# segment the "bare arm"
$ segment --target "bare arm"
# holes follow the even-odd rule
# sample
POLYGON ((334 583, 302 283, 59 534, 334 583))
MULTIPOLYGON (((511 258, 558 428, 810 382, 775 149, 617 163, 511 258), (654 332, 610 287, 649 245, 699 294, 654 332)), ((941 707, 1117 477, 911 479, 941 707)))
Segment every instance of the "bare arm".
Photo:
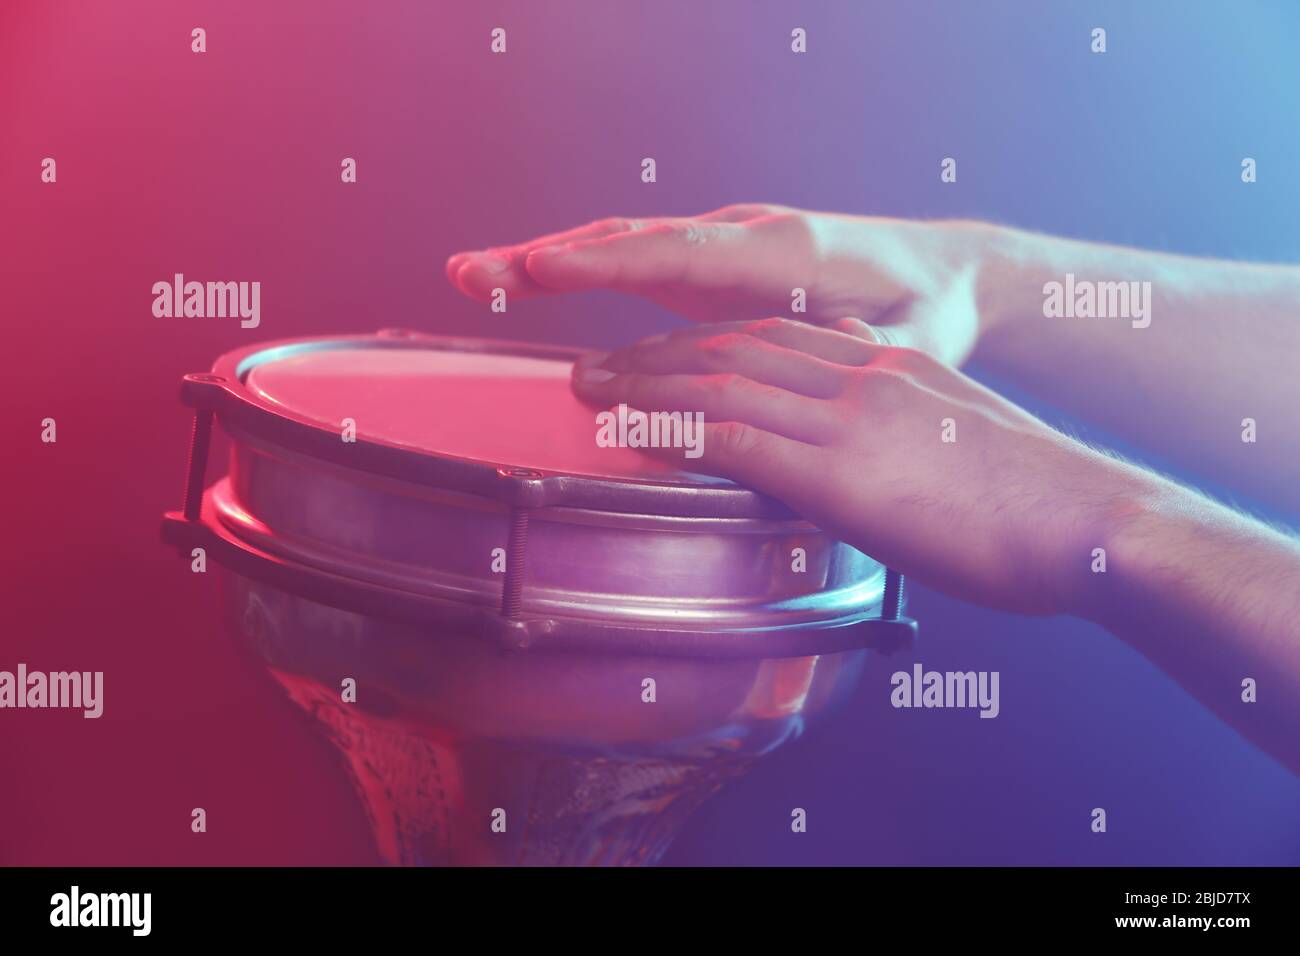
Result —
POLYGON ((1193 493, 1152 478, 1151 491, 1129 515, 1115 522, 1107 534, 1107 573, 1090 575, 1074 603, 1075 613, 1101 624, 1156 664, 1230 725, 1300 774, 1300 543, 1193 493))
POLYGON ((1196 468, 1207 477, 1297 514, 1300 508, 1300 268, 1191 258, 1030 234, 996 227, 984 227, 980 297, 980 334, 974 357, 980 364, 1070 412, 1181 465, 1196 468), (1048 283, 1066 285, 1068 273, 1078 283, 1133 282, 1150 284, 1144 318, 1044 316, 1048 283), (1254 420, 1256 441, 1243 441, 1244 419, 1254 420))

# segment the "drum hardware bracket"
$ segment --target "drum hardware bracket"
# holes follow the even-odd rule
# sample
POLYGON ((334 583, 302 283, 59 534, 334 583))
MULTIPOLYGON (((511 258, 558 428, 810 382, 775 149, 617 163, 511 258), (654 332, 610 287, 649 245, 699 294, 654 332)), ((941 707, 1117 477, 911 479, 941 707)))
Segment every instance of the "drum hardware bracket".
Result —
MULTIPOLYGON (((186 520, 195 521, 200 520, 207 463, 215 414, 212 410, 194 402, 195 411, 188 459, 183 511, 186 520)), ((185 376, 181 396, 190 404, 189 398, 193 393, 193 384, 202 387, 224 384, 225 378, 209 373, 195 373, 185 376)))
POLYGON ((512 508, 509 517, 509 537, 506 552, 506 566, 501 607, 501 614, 508 618, 519 617, 522 605, 522 593, 530 510, 523 508, 512 508))
POLYGON ((887 567, 885 577, 881 616, 882 620, 893 621, 899 619, 903 602, 905 580, 901 573, 887 567))
POLYGON ((517 619, 522 612, 522 595, 525 571, 530 512, 527 504, 540 498, 544 491, 541 485, 544 474, 534 469, 501 467, 497 469, 497 474, 506 484, 504 497, 510 503, 508 540, 506 551, 506 564, 500 611, 502 618, 517 619))

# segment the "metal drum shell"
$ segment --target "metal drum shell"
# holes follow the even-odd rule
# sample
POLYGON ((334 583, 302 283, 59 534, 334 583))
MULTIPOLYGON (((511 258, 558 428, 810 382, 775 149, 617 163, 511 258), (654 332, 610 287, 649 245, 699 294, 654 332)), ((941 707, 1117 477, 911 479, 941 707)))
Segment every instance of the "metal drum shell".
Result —
MULTIPOLYGON (((857 614, 880 604, 884 570, 878 563, 805 522, 791 518, 661 516, 558 507, 530 509, 522 612, 566 619, 595 619, 620 626, 677 627, 735 630, 809 626, 857 614)), ((500 604, 504 577, 498 570, 509 541, 511 509, 500 502, 347 469, 262 442, 235 426, 226 426, 231 437, 230 476, 208 492, 215 512, 226 531, 263 551, 336 574, 472 605, 492 606, 500 604)))
POLYGON ((802 732, 810 720, 834 707, 856 684, 870 653, 867 649, 798 658, 715 659, 502 650, 470 633, 432 629, 341 610, 223 570, 219 572, 226 631, 259 656, 279 680, 309 681, 337 700, 344 677, 356 680, 356 709, 380 719, 400 722, 407 732, 452 744, 486 740, 552 752, 629 759, 640 757, 703 759, 724 755, 759 756, 802 732), (646 678, 654 680, 655 702, 643 699, 646 678))

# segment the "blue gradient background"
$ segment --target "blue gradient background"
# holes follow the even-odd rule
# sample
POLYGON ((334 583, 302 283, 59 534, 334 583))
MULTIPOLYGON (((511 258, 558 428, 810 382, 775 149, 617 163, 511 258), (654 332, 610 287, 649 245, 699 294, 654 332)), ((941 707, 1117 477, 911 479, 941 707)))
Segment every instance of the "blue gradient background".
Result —
MULTIPOLYGON (((373 863, 362 816, 324 745, 215 633, 212 594, 157 543, 157 514, 177 504, 188 422, 175 399, 178 376, 252 340, 405 325, 434 331, 610 346, 680 323, 654 306, 604 293, 516 304, 503 317, 455 295, 441 273, 445 256, 610 215, 689 214, 748 200, 884 215, 982 218, 1069 236, 1224 257, 1297 261, 1300 7, 1290 3, 780 2, 174 3, 17 2, 0 9, 0 278, 10 355, 3 387, 4 496, 11 503, 0 595, 11 612, 0 661, 106 670, 111 701, 98 723, 51 714, 0 715, 0 765, 21 768, 0 795, 0 863, 373 863), (244 332, 233 322, 153 319, 149 287, 174 272, 262 281, 263 326, 244 332), (199 804, 221 822, 219 839, 191 839, 187 812, 199 804), (39 447, 35 422, 49 413, 60 419, 59 445, 39 447), (340 157, 358 158, 359 183, 339 185, 340 157), (488 31, 507 27, 509 54, 488 54, 488 31), (942 156, 959 158, 959 183, 938 182, 942 156), (39 183, 41 157, 59 159, 58 185, 39 183), (189 53, 191 27, 208 29, 208 54, 189 53), (807 28, 809 53, 789 53, 791 27, 807 28), (1258 159, 1259 182, 1240 183, 1241 157, 1258 159), (658 183, 639 182, 641 157, 657 158, 658 183), (1108 29, 1107 54, 1089 52, 1092 27, 1108 29)), ((927 668, 1001 671, 1001 716, 890 709, 888 675, 912 658, 876 662, 850 706, 715 799, 689 825, 665 862, 680 864, 1300 864, 1300 781, 1235 735, 1149 664, 1099 629, 1074 620, 1027 620, 971 607, 917 587, 910 606, 924 627, 916 656, 927 668), (1110 832, 1090 833, 1089 810, 1106 807, 1110 832), (789 832, 792 806, 809 810, 808 833, 789 832)))

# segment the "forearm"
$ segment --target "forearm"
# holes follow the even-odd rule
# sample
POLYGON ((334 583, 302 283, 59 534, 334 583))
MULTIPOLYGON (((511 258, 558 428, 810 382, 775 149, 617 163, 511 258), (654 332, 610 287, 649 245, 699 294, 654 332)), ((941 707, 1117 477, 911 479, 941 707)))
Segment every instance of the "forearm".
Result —
POLYGON ((1300 511, 1300 372, 1300 268, 1207 260, 1048 237, 997 227, 985 227, 980 288, 981 335, 974 360, 994 373, 1165 458, 1287 510, 1300 511), (1097 315, 1125 302, 1114 288, 1100 283, 1129 283, 1128 315, 1097 315), (1243 441, 1244 418, 1255 421, 1255 442, 1243 441))
POLYGON ((1300 773, 1300 545, 1297 541, 1184 489, 1153 479, 1148 497, 1132 500, 1127 514, 1115 518, 1105 536, 1105 572, 1089 574, 1077 602, 1076 612, 1102 625, 1152 661, 1219 716, 1295 772, 1300 773))

